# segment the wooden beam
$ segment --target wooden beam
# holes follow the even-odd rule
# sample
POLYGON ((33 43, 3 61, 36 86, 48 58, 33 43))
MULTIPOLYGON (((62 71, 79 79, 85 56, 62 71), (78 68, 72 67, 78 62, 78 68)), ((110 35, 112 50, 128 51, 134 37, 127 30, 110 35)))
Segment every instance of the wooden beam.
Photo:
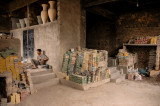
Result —
POLYGON ((39 0, 15 0, 11 1, 8 5, 9 11, 11 12, 24 7, 28 5, 37 1, 39 0))
POLYGON ((92 2, 86 4, 85 7, 89 7, 98 5, 107 3, 112 2, 119 1, 117 0, 96 0, 92 2))

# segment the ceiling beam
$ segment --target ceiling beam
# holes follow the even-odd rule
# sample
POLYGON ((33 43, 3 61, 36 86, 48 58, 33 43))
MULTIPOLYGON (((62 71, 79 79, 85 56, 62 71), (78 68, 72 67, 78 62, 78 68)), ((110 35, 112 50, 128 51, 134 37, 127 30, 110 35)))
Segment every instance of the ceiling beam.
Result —
POLYGON ((0 1, 0 8, 4 9, 8 9, 8 8, 5 2, 1 0, 0 1))
POLYGON ((98 6, 94 6, 94 7, 87 8, 87 12, 88 11, 95 14, 100 15, 111 20, 113 20, 113 18, 115 14, 114 14, 106 9, 103 8, 98 6))
POLYGON ((85 3, 85 7, 89 7, 103 4, 111 2, 119 1, 117 0, 95 0, 95 1, 87 3, 86 5, 85 3))
POLYGON ((39 0, 14 0, 12 1, 8 4, 9 11, 11 12, 24 7, 27 6, 27 5, 35 2, 39 0))

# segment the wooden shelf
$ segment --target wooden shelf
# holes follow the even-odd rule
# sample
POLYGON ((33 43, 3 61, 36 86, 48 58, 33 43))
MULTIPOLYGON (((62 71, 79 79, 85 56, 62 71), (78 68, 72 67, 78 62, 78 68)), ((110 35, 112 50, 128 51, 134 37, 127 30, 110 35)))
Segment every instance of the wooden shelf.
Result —
POLYGON ((125 46, 160 46, 160 45, 156 44, 122 44, 125 46))
POLYGON ((160 45, 158 44, 123 44, 123 48, 127 49, 126 48, 126 46, 138 46, 136 47, 141 46, 151 46, 156 47, 156 60, 155 67, 156 65, 155 69, 158 70, 160 69, 159 64, 160 66, 160 45))

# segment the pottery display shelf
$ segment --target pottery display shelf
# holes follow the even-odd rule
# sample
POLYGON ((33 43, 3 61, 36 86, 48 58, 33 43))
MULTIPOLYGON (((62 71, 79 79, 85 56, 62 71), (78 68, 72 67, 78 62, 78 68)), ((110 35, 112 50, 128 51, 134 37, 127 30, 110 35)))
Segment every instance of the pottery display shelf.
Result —
POLYGON ((56 20, 52 22, 48 22, 44 24, 39 24, 35 25, 22 28, 14 29, 10 31, 19 30, 23 30, 32 29, 40 27, 44 27, 49 26, 53 24, 58 24, 58 21, 56 20))

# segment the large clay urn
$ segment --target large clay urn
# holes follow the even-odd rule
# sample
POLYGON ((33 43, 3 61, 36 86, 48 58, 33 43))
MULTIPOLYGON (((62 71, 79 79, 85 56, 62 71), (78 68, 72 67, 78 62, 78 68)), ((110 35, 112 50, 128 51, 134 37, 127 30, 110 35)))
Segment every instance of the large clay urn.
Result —
POLYGON ((56 18, 56 10, 54 6, 55 6, 55 1, 49 1, 50 7, 48 11, 48 14, 51 22, 53 22, 56 18))
POLYGON ((24 18, 24 20, 27 28, 28 26, 29 28, 29 19, 28 18, 24 18))
POLYGON ((22 29, 23 28, 25 27, 25 23, 24 19, 19 19, 19 21, 22 29))
POLYGON ((48 19, 48 17, 47 6, 49 5, 46 4, 42 4, 43 10, 41 12, 41 18, 44 25, 47 21, 48 19))

